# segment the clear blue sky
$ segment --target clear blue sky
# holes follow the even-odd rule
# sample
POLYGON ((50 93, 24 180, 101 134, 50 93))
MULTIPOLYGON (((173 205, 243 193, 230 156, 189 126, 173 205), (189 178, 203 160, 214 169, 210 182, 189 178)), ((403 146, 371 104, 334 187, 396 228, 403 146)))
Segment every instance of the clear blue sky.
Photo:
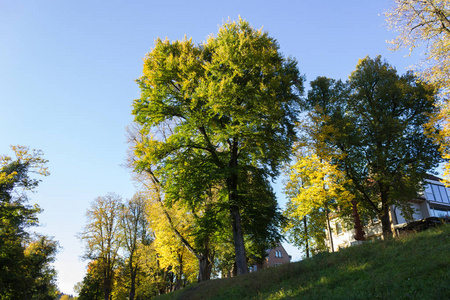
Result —
MULTIPOLYGON (((223 21, 241 16, 257 28, 262 27, 278 40, 284 55, 296 57, 300 71, 310 80, 318 76, 346 79, 360 58, 380 54, 403 73, 408 66, 418 62, 417 57, 404 58, 405 53, 389 53, 385 40, 394 37, 384 26, 383 11, 392 5, 392 1, 354 0, 337 1, 333 0, 220 1, 78 1, 44 0, 40 1, 0 0, 0 154, 10 153, 9 146, 19 144, 43 150, 49 162, 51 175, 45 178, 35 194, 31 194, 31 203, 38 203, 45 211, 40 216, 42 226, 39 231, 56 238, 62 247, 55 264, 59 273, 58 282, 61 291, 72 294, 74 284, 83 278, 86 263, 79 258, 83 253, 82 244, 75 237, 85 223, 85 212, 93 198, 113 192, 130 199, 135 190, 128 170, 122 167, 126 153, 125 127, 132 121, 131 110, 132 100, 139 97, 139 90, 134 81, 142 73, 142 59, 151 49, 156 38, 182 39, 185 34, 199 43, 218 30, 223 21)), ((281 207, 285 203, 279 183, 277 188, 281 207)), ((295 259, 300 259, 300 252, 292 253, 295 259)))

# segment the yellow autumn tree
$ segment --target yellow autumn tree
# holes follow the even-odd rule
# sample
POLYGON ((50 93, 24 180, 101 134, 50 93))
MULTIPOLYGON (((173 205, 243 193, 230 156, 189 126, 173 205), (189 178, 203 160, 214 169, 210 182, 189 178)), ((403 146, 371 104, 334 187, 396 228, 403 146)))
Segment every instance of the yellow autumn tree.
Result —
MULTIPOLYGON (((403 48, 407 48, 411 54, 414 50, 418 49, 421 51, 424 58, 421 64, 417 66, 417 74, 422 79, 432 84, 440 90, 443 101, 441 104, 441 109, 439 114, 435 116, 429 126, 428 130, 432 136, 440 145, 440 149, 444 159, 450 160, 450 88, 450 0, 395 0, 395 5, 385 13, 389 28, 398 33, 397 37, 390 42, 392 50, 396 51, 403 48), (431 128, 439 124, 443 130, 437 135, 431 128)), ((444 174, 449 184, 450 176, 450 164, 446 163, 444 170, 444 174)))
POLYGON ((308 258, 311 251, 315 252, 325 250, 325 228, 329 226, 329 213, 337 211, 337 208, 344 209, 349 207, 351 200, 355 197, 344 188, 348 181, 341 170, 336 166, 320 157, 313 151, 300 147, 298 147, 295 153, 295 163, 289 167, 288 172, 289 177, 286 183, 285 190, 289 200, 286 206, 285 215, 289 221, 285 229, 289 239, 293 243, 297 246, 304 249, 308 258))
POLYGON ((174 203, 170 206, 164 204, 162 192, 158 189, 153 188, 147 191, 148 199, 148 222, 154 234, 153 246, 157 254, 158 263, 160 268, 172 272, 175 276, 175 282, 171 289, 177 289, 182 287, 186 283, 197 281, 198 267, 197 257, 186 248, 186 243, 190 244, 194 243, 192 235, 193 228, 192 227, 193 222, 192 216, 187 209, 178 203, 174 203))
POLYGON ((353 195, 344 188, 344 185, 347 180, 341 171, 339 171, 336 165, 333 165, 323 160, 313 153, 302 153, 296 157, 297 161, 294 165, 290 167, 290 173, 289 180, 286 185, 286 190, 289 196, 291 202, 296 204, 297 208, 296 212, 297 216, 301 217, 310 213, 315 209, 323 207, 327 203, 341 204, 344 205, 348 203, 353 199, 353 195))

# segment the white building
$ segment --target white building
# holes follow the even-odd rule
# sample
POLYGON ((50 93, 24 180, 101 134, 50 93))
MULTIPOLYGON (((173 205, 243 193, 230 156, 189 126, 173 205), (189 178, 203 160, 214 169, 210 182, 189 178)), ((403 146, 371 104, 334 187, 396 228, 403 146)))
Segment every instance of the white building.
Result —
MULTIPOLYGON (((414 211, 411 220, 405 220, 404 216, 402 216, 400 208, 393 206, 391 210, 392 217, 395 229, 401 228, 409 222, 431 217, 450 218, 450 189, 446 188, 442 182, 442 179, 432 175, 428 175, 426 179, 426 184, 424 193, 415 199, 411 199, 410 204, 414 211)), ((359 242, 354 239, 355 230, 346 230, 341 220, 335 218, 330 221, 330 226, 332 230, 332 240, 334 251, 350 246, 359 242)), ((364 227, 365 236, 366 240, 369 240, 381 237, 382 233, 381 221, 374 219, 369 224, 364 227)), ((328 237, 327 243, 330 245, 330 241, 328 237)))

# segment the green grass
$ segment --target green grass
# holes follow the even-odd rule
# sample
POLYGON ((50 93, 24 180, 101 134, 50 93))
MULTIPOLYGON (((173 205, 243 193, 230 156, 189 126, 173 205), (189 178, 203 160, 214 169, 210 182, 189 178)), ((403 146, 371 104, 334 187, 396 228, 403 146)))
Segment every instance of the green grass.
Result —
POLYGON ((267 269, 238 277, 213 280, 190 286, 182 290, 158 297, 158 299, 276 299, 450 299, 450 227, 449 225, 389 241, 379 241, 348 248, 336 253, 325 253, 317 255, 310 259, 277 267, 267 269))

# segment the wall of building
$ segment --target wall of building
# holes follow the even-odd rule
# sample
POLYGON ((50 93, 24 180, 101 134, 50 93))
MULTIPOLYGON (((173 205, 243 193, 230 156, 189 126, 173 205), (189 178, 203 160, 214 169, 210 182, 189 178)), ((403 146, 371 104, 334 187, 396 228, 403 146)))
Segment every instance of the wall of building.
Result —
MULTIPOLYGON (((395 225, 400 224, 407 223, 408 221, 417 220, 425 218, 424 214, 428 214, 426 206, 421 205, 424 203, 416 203, 412 202, 411 204, 410 202, 410 206, 414 211, 414 212, 412 216, 412 220, 406 220, 402 213, 401 209, 399 207, 395 207, 394 209, 397 222, 395 225), (426 212, 422 211, 425 209, 426 212)), ((395 219, 394 222, 395 223, 395 219)))
POLYGON ((283 264, 291 262, 290 261, 290 257, 284 248, 280 245, 279 245, 275 248, 270 250, 270 251, 268 255, 268 265, 269 267, 283 264))
POLYGON ((254 265, 251 270, 253 272, 264 268, 276 266, 288 263, 290 263, 291 257, 286 251, 282 245, 278 244, 275 248, 269 250, 266 258, 262 265, 254 265))

